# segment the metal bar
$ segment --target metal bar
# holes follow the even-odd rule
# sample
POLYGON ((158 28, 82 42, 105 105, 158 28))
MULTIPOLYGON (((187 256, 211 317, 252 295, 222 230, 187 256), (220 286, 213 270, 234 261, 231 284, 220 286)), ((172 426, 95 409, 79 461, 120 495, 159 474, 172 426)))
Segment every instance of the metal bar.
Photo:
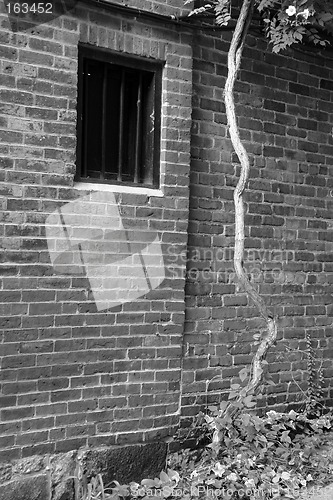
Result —
POLYGON ((80 118, 83 120, 84 130, 83 149, 84 147, 82 165, 83 165, 81 177, 86 178, 87 176, 87 169, 88 135, 88 107, 89 85, 89 75, 87 67, 88 61, 83 58, 82 64, 83 62, 83 81, 84 101, 83 112, 80 118))
POLYGON ((103 78, 102 101, 102 141, 101 162, 102 162, 100 174, 100 179, 103 180, 105 179, 106 156, 106 117, 107 111, 106 107, 107 85, 107 66, 108 65, 104 64, 103 73, 103 78))
POLYGON ((118 142, 119 146, 118 151, 118 174, 117 179, 120 183, 122 180, 122 172, 123 154, 123 150, 124 116, 124 106, 125 84, 125 70, 122 70, 121 78, 120 93, 120 101, 119 124, 119 133, 118 142))
POLYGON ((136 128, 135 149, 135 165, 134 178, 134 182, 139 183, 139 171, 141 156, 142 129, 142 104, 143 106, 142 98, 143 86, 142 77, 142 73, 140 72, 138 89, 137 102, 136 128))

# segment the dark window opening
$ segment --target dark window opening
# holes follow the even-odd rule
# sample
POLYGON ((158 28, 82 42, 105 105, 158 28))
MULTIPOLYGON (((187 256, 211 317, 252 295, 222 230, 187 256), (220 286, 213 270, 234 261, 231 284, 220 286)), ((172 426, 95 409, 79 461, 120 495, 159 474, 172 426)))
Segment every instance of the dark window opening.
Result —
POLYGON ((155 187, 159 185, 161 95, 161 82, 162 64, 139 58, 124 56, 99 49, 80 46, 79 51, 78 128, 78 144, 77 159, 78 165, 76 179, 91 182, 117 183, 155 187))

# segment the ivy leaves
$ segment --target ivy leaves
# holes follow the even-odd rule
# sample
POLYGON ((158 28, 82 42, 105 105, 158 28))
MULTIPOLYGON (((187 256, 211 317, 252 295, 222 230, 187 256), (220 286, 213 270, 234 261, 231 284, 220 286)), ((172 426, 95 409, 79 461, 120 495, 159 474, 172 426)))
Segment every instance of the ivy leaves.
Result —
MULTIPOLYGON (((330 43, 325 36, 325 32, 331 35, 333 34, 333 5, 327 0, 254 0, 257 9, 263 20, 265 34, 271 44, 273 52, 277 53, 291 46, 304 42, 308 42, 320 47, 326 47, 330 43)), ((227 26, 231 19, 231 0, 211 0, 200 7, 193 9, 188 16, 213 15, 218 26, 227 26)), ((194 0, 185 0, 184 4, 191 4, 194 0)))
POLYGON ((265 416, 259 417, 244 404, 241 412, 234 418, 224 419, 221 415, 223 404, 217 406, 211 406, 197 431, 206 434, 206 427, 215 432, 210 445, 196 449, 183 449, 168 456, 166 471, 162 471, 158 477, 142 479, 140 483, 133 482, 123 485, 115 481, 105 488, 100 474, 90 480, 79 500, 156 500, 178 498, 182 500, 202 500, 216 498, 229 498, 235 500, 256 500, 287 499, 294 500, 302 498, 309 487, 318 491, 316 484, 324 484, 332 479, 333 466, 328 457, 320 454, 318 450, 326 434, 330 432, 333 420, 332 414, 324 415, 316 419, 310 419, 304 414, 292 410, 287 413, 281 413, 271 410, 265 416))
POLYGON ((285 0, 281 3, 279 8, 272 8, 272 0, 261 0, 258 6, 258 10, 262 12, 263 20, 265 24, 265 32, 271 43, 273 52, 277 53, 292 45, 308 41, 316 45, 324 47, 329 44, 323 34, 323 30, 333 33, 333 24, 331 25, 333 18, 333 8, 324 0, 318 1, 308 0, 285 0))
POLYGON ((299 494, 316 479, 323 482, 330 478, 332 467, 324 458, 314 460, 314 454, 321 442, 321 436, 331 428, 331 420, 329 416, 310 421, 305 415, 292 410, 288 413, 269 412, 263 417, 259 417, 246 409, 245 405, 235 419, 227 420, 221 418, 221 408, 212 406, 206 418, 207 425, 214 430, 213 443, 206 448, 192 452, 187 450, 171 455, 169 459, 169 465, 178 471, 180 479, 178 486, 190 491, 209 492, 214 497, 214 490, 232 491, 234 499, 244 498, 252 500, 259 498, 263 500, 274 498, 286 498, 293 499, 300 498, 299 494), (186 456, 186 461, 179 459, 180 455, 186 456), (248 495, 243 497, 246 490, 248 495))

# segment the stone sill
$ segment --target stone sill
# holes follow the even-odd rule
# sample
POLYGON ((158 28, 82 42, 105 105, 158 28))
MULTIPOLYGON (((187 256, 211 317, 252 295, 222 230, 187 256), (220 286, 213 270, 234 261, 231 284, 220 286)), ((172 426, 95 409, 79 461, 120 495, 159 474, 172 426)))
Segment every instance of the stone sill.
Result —
POLYGON ((102 191, 118 193, 126 193, 136 195, 140 194, 150 196, 160 197, 164 197, 163 190, 144 187, 131 186, 119 185, 108 184, 98 183, 80 182, 76 182, 74 185, 74 189, 85 191, 102 191))

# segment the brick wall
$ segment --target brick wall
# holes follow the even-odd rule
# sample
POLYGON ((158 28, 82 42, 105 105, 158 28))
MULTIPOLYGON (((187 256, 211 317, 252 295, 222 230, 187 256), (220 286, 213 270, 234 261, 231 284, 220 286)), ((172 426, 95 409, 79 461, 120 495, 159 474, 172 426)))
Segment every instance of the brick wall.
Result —
MULTIPOLYGON (((181 391, 184 418, 193 416, 204 403, 219 400, 243 366, 250 363, 254 336, 264 325, 234 280, 232 258, 234 213, 231 194, 240 170, 227 135, 223 98, 229 35, 196 34, 195 40, 183 26, 159 22, 157 17, 141 15, 137 18, 121 9, 90 6, 78 1, 76 8, 43 24, 24 25, 15 33, 1 5, 1 74, 0 105, 2 222, 1 227, 1 365, 0 460, 8 460, 36 454, 64 452, 86 446, 119 445, 160 440, 170 434, 179 421, 181 391), (158 195, 103 191, 94 205, 95 194, 78 188, 74 181, 76 154, 77 59, 79 42, 165 61, 163 76, 161 189, 158 195), (134 301, 109 309, 98 310, 87 276, 64 273, 53 262, 46 237, 54 228, 49 222, 74 211, 85 202, 87 216, 95 209, 103 214, 110 210, 110 200, 118 206, 125 230, 156 231, 162 241, 166 278, 160 286, 134 301), (188 222, 191 105, 192 113, 190 215, 188 222), (192 98, 192 46, 194 51, 194 89, 192 98), (186 265, 186 324, 184 293, 186 265)), ((306 335, 310 335, 318 358, 324 358, 325 398, 332 401, 332 236, 332 124, 333 98, 331 53, 294 52, 289 55, 272 56, 263 40, 250 37, 237 87, 236 99, 242 136, 251 155, 251 178, 246 196, 246 266, 256 286, 280 316, 279 343, 269 356, 269 369, 276 385, 268 389, 261 404, 275 407, 300 400, 306 387, 306 335), (284 344, 292 351, 286 356, 284 344)), ((155 14, 172 15, 184 12, 177 2, 144 2, 144 7, 155 14)))
POLYGON ((184 6, 182 1, 176 0, 112 0, 112 3, 118 4, 122 6, 126 6, 142 10, 142 11, 151 12, 162 15, 167 16, 182 16, 187 12, 191 10, 189 5, 184 6))
MULTIPOLYGON (((236 90, 236 106, 241 134, 251 158, 250 179, 245 197, 246 205, 245 265, 255 286, 280 318, 277 345, 268 356, 269 370, 276 385, 267 388, 261 405, 281 408, 283 404, 302 401, 307 387, 306 362, 306 334, 310 335, 316 356, 321 360, 325 379, 324 397, 331 402, 333 397, 332 376, 333 337, 332 332, 333 252, 332 223, 333 211, 333 137, 333 70, 332 49, 324 53, 296 50, 283 55, 275 55, 268 51, 264 40, 249 37, 236 90)), ((254 334, 260 333, 264 325, 255 308, 238 287, 233 272, 234 211, 233 204, 233 190, 239 174, 239 167, 227 133, 223 91, 227 70, 226 54, 231 33, 212 34, 198 33, 194 42, 193 93, 193 126, 189 237, 187 275, 183 373, 183 412, 185 419, 195 415, 199 407, 219 400, 236 379, 239 371, 251 361, 254 334)))
MULTIPOLYGON (((1 334, 0 460, 9 460, 36 454, 63 452, 80 447, 144 442, 162 439, 171 432, 179 420, 180 370, 184 313, 184 258, 173 258, 185 253, 187 238, 191 95, 191 54, 190 35, 171 24, 166 27, 155 20, 140 18, 78 2, 76 8, 43 24, 23 24, 17 32, 12 31, 3 2, 1 6, 1 67, 2 87, 0 91, 1 179, 1 284, 0 288, 1 334), (54 214, 65 213, 68 207, 90 196, 88 191, 78 190, 74 182, 76 151, 77 56, 79 42, 164 61, 162 107, 161 166, 161 195, 114 192, 125 230, 157 231, 166 260, 172 256, 162 285, 145 296, 112 309, 97 309, 86 275, 59 273, 51 263, 45 225, 54 214)), ((96 206, 87 205, 86 217, 97 207, 104 215, 108 209, 108 194, 103 191, 96 206)), ((176 11, 171 1, 169 14, 176 11)))

